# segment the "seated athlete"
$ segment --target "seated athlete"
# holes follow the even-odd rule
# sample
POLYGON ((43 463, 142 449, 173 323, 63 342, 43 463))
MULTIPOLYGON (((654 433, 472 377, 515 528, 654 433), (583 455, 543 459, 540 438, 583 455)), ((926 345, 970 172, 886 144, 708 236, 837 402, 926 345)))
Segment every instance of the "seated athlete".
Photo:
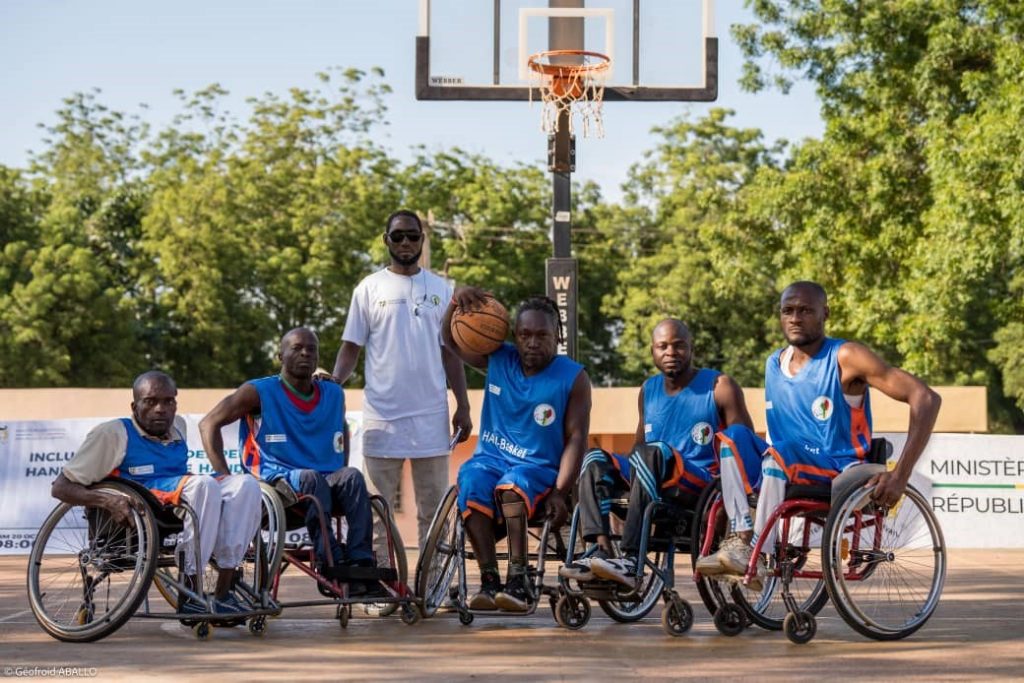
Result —
MULTIPOLYGON (((176 384, 169 375, 156 370, 138 375, 133 384, 132 416, 99 424, 92 431, 52 485, 52 495, 63 502, 106 509, 118 524, 126 524, 132 515, 128 497, 86 488, 108 476, 115 476, 138 483, 150 490, 164 504, 187 503, 195 511, 199 527, 199 558, 194 551, 195 529, 190 515, 185 518, 184 529, 178 540, 178 547, 183 553, 185 582, 195 589, 197 569, 207 566, 212 554, 219 570, 214 593, 216 611, 227 614, 243 612, 247 610, 230 591, 236 572, 259 526, 261 505, 259 485, 253 477, 245 474, 231 475, 222 449, 206 451, 216 476, 190 474, 187 465, 188 452, 185 421, 176 415, 176 384)), ((187 598, 179 600, 178 612, 183 614, 207 612, 206 606, 187 598)))
POLYGON ((677 497, 681 493, 699 494, 718 473, 713 436, 724 426, 736 424, 753 427, 741 389, 731 378, 717 371, 693 366, 693 345, 691 333, 684 323, 675 319, 665 319, 657 324, 652 332, 651 353, 654 364, 660 372, 644 382, 638 396, 639 421, 636 432, 636 447, 628 459, 596 449, 588 452, 584 458, 579 487, 580 527, 584 540, 598 546, 590 556, 561 568, 558 573, 563 577, 586 581, 601 578, 632 586, 635 581, 644 512, 650 500, 677 497), (629 501, 621 545, 623 556, 616 559, 609 541, 609 521, 610 499, 624 494, 628 489, 629 501))
MULTIPOLYGON (((871 448, 872 428, 868 386, 910 406, 908 436, 896 470, 874 475, 868 483, 876 486, 872 496, 882 506, 893 506, 903 494, 911 473, 930 436, 942 400, 919 378, 887 364, 863 344, 827 337, 824 328, 829 312, 825 290, 816 283, 803 281, 788 285, 781 297, 780 324, 788 346, 773 353, 766 363, 765 390, 769 444, 744 427, 735 426, 720 434, 721 476, 724 501, 731 533, 717 553, 699 559, 696 570, 705 575, 744 575, 758 537, 765 532, 769 535, 762 547, 770 554, 776 530, 763 528, 768 517, 783 501, 787 484, 828 484, 844 470, 862 463, 871 448), (746 494, 752 487, 745 470, 737 466, 736 458, 761 457, 760 492, 753 524, 748 511, 746 494)), ((759 591, 766 571, 763 556, 748 587, 759 591)))
MULTIPOLYGON (((312 378, 318 364, 319 343, 316 335, 308 328, 300 327, 287 332, 281 339, 279 357, 282 367, 279 375, 248 381, 214 407, 201 421, 200 428, 206 452, 219 452, 222 447, 221 427, 240 419, 239 439, 243 465, 258 478, 271 483, 283 480, 295 491, 316 498, 328 519, 334 514, 345 516, 348 525, 347 544, 343 547, 331 532, 327 534, 331 556, 326 558, 317 506, 307 505, 305 522, 321 573, 328 578, 339 578, 344 572, 337 570, 344 566, 373 567, 374 563, 371 544, 372 528, 370 502, 363 476, 358 469, 345 466, 349 443, 343 389, 334 382, 312 378)), ((354 594, 374 587, 349 581, 349 591, 354 594)))
POLYGON ((576 478, 588 434, 592 387, 583 367, 567 357, 556 355, 560 326, 557 304, 547 297, 532 297, 520 305, 514 322, 515 345, 506 343, 486 357, 460 348, 451 336, 450 325, 454 308, 473 309, 486 297, 482 290, 463 286, 456 290, 441 327, 445 344, 471 366, 488 371, 477 447, 472 458, 462 465, 458 474, 458 505, 481 572, 481 590, 468 601, 471 609, 521 612, 529 610, 534 599, 527 582, 527 522, 544 498, 555 529, 564 522, 568 512, 566 499, 576 478), (507 526, 510 557, 505 585, 501 584, 496 557, 495 522, 504 518, 507 526))

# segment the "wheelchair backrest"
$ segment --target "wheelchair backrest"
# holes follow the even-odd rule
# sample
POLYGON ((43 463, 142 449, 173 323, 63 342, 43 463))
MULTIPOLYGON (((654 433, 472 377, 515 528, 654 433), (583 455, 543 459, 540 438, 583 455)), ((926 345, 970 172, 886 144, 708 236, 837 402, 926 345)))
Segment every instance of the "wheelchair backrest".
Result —
POLYGON ((893 450, 892 444, 887 440, 883 438, 873 438, 870 450, 867 455, 867 462, 873 464, 885 465, 893 450))

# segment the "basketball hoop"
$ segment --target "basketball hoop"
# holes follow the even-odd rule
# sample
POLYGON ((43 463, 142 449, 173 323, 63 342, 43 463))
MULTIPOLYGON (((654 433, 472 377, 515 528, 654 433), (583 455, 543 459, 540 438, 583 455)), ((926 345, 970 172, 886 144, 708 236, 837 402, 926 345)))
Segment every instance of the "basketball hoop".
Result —
POLYGON ((532 104, 534 88, 538 89, 543 103, 541 130, 550 135, 559 130, 559 120, 562 112, 568 112, 569 134, 574 132, 574 113, 579 116, 584 137, 588 137, 592 127, 596 137, 604 137, 602 107, 606 79, 612 60, 605 54, 581 50, 551 50, 529 56, 527 64, 531 72, 530 99, 532 104), (558 59, 565 57, 574 57, 579 61, 575 64, 552 64, 552 58, 558 59))

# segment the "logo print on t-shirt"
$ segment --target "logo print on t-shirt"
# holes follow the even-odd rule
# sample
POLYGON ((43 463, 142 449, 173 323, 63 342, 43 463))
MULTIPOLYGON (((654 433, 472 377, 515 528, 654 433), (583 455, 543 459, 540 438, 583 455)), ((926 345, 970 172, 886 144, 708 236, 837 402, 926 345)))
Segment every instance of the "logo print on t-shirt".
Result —
POLYGON ((705 446, 710 444, 713 432, 711 425, 706 422, 700 422, 695 424, 691 430, 691 438, 698 446, 705 446))
POLYGON ((550 426, 555 420, 556 416, 554 408, 548 404, 538 404, 535 408, 533 413, 535 422, 542 427, 550 426))
POLYGON ((828 396, 819 396, 812 402, 811 411, 813 416, 820 421, 827 421, 832 415, 834 407, 833 401, 828 396))
POLYGON ((344 432, 340 431, 335 432, 333 440, 333 446, 336 453, 344 453, 344 432))

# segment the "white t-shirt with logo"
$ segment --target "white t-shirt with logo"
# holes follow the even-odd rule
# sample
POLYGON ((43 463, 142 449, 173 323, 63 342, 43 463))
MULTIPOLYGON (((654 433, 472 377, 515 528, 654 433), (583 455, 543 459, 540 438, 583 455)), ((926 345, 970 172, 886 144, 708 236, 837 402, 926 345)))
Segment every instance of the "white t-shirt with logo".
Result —
MULTIPOLYGON (((397 274, 385 268, 363 279, 354 290, 342 339, 365 347, 364 418, 373 421, 390 421, 443 413, 446 425, 448 410, 446 379, 442 363, 440 326, 453 292, 450 283, 424 268, 412 276, 397 274)), ((447 452, 447 434, 444 434, 440 453, 447 452)), ((419 453, 406 452, 407 457, 415 457, 419 453)))

